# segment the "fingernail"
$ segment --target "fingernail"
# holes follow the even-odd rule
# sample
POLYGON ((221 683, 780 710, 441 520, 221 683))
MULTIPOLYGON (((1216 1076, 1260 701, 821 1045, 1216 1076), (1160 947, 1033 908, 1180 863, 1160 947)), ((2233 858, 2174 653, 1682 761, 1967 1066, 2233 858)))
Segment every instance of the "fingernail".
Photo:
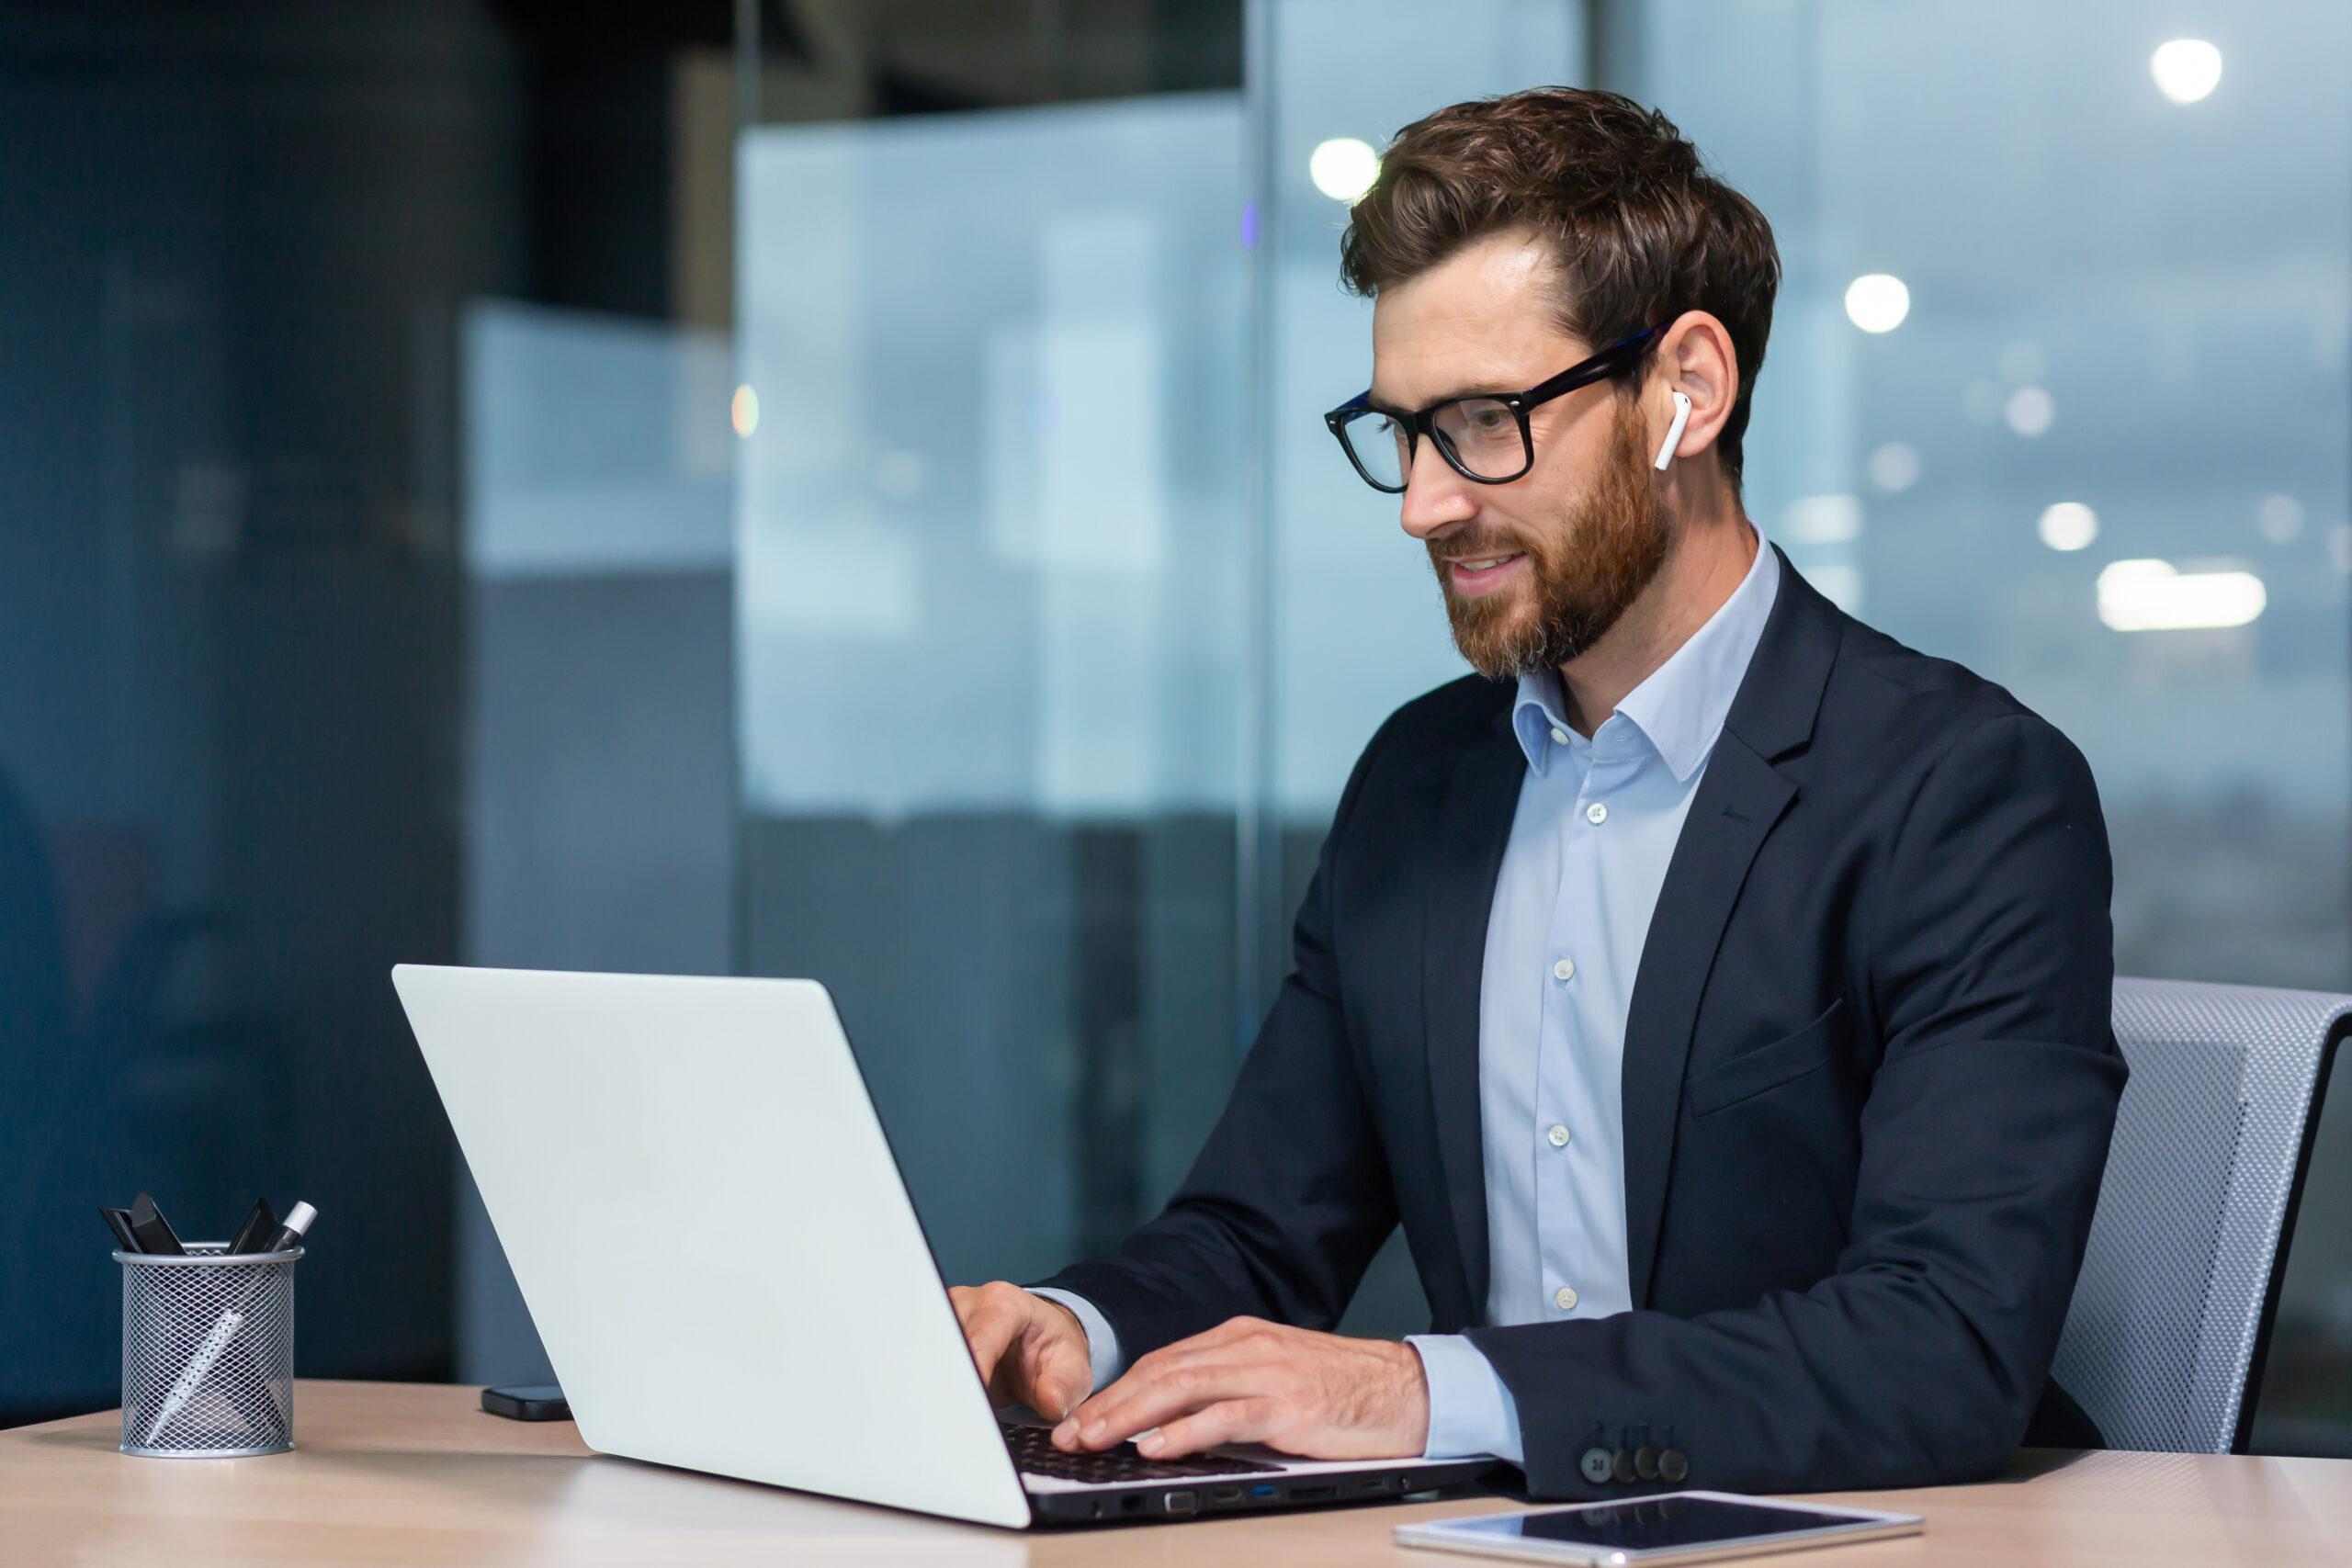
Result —
POLYGON ((1139 1450, 1146 1454, 1156 1454, 1165 1443, 1165 1439, 1160 1433, 1154 1431, 1139 1438, 1136 1445, 1139 1450))
POLYGON ((1099 1419, 1087 1423, 1083 1430, 1083 1436, 1087 1441, 1093 1442, 1101 1439, 1106 1429, 1106 1423, 1099 1419))
POLYGON ((1054 1440, 1058 1443, 1070 1441, 1077 1434, 1077 1425, 1074 1420, 1066 1418, 1054 1428, 1052 1435, 1054 1440))

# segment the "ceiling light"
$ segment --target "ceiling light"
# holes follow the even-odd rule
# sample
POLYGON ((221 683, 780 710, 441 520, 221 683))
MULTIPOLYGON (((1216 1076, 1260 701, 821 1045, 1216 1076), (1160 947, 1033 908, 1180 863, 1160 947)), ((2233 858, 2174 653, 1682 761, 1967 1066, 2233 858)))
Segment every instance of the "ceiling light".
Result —
POLYGON ((2123 632, 2231 627, 2245 625, 2256 618, 2267 606, 2267 592, 2261 580, 2247 570, 2222 570, 2182 574, 2172 563, 2159 559, 2127 559, 2110 563, 2098 576, 2097 587, 2098 615, 2109 627, 2123 632))
POLYGON ((1898 441, 1883 444, 1871 453, 1866 465, 1868 475, 1877 489, 1889 493, 1902 492, 1916 483, 1921 474, 1921 462, 1917 451, 1909 444, 1898 441))
POLYGON ((2257 527, 2266 538, 2276 544, 2289 544, 2301 533, 2305 519, 2304 509, 2296 496, 2281 493, 2269 493, 2261 497, 2256 507, 2257 527))
POLYGON ((2054 419, 2054 401, 2048 391, 2039 387, 2030 386, 2018 389, 2007 399, 2003 412, 2010 430, 2020 436, 2035 437, 2046 433, 2054 419))
POLYGON ((1370 188, 1378 175, 1379 157, 1370 145, 1358 138, 1343 137, 1320 141, 1310 156, 1308 169, 1310 179, 1317 190, 1329 198, 1351 205, 1370 188))
POLYGON ((1907 288, 1900 278, 1887 274, 1867 274, 1853 278, 1844 295, 1845 310, 1854 325, 1871 333, 1883 333, 1893 330, 1906 318, 1910 302, 1907 288))
POLYGON ((1800 497, 1789 503, 1783 514, 1783 526, 1791 542, 1815 545, 1849 543, 1859 537, 1863 529, 1863 513, 1860 500, 1849 493, 1837 493, 1800 497))
POLYGON ((2221 52, 2213 44, 2204 39, 2178 39, 2159 45, 2150 59, 2150 72, 2160 91, 2172 102, 2184 105, 2200 101, 2214 91, 2223 69, 2221 52))
POLYGON ((2076 502, 2060 502, 2042 511, 2038 525, 2039 536, 2044 544, 2055 551, 2075 551, 2086 547, 2098 536, 2098 515, 2088 505, 2076 502))

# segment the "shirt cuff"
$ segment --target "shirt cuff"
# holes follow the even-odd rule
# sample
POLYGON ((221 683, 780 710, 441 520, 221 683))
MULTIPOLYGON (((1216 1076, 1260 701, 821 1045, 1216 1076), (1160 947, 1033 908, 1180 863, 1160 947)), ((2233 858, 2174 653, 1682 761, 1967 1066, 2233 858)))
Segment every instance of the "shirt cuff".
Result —
POLYGON ((1092 1380, 1088 1393, 1107 1387, 1123 1371, 1116 1334, 1106 1319, 1090 1301, 1074 1293, 1052 1288, 1037 1288, 1030 1292, 1067 1307, 1077 1316, 1086 1336, 1092 1380))
POLYGON ((1463 1335, 1407 1337, 1421 1360, 1429 1398, 1428 1438, 1423 1459, 1442 1459, 1490 1454, 1520 1464, 1523 1460, 1523 1443, 1514 1399, 1486 1356, 1463 1335))

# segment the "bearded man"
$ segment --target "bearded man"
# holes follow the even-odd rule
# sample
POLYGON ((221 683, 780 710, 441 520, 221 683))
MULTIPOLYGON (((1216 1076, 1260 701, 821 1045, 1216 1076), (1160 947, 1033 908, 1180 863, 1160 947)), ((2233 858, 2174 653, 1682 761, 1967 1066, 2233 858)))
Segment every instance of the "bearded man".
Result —
POLYGON ((1760 537, 1741 507, 1741 448, 1781 271, 1770 225, 1662 116, 1607 93, 1551 89, 1450 107, 1399 133, 1341 242, 1346 281, 1374 300, 1371 388, 1326 417, 1358 475, 1399 500, 1402 529, 1428 551, 1460 651, 1477 672, 1406 704, 1371 739, 1346 787, 1295 925, 1295 965, 1182 1190, 1115 1254, 1026 1289, 1001 1281, 953 1292, 975 1359, 996 1394, 1057 1418, 1059 1446, 1173 1457, 1242 1440, 1318 1459, 1494 1454, 1519 1465, 1539 1497, 1604 1497, 1665 1483, 1770 1492, 1946 1483, 1995 1474, 2022 1439, 2095 1445, 2098 1434, 2047 1375, 2085 1247, 2125 1070, 2111 1033, 2110 855, 2092 773, 2067 739, 1995 683, 1902 645, 1838 610, 1760 537), (1401 1224, 1429 1300, 1432 1331, 1395 1343, 1331 1333, 1374 1251, 1401 1224))

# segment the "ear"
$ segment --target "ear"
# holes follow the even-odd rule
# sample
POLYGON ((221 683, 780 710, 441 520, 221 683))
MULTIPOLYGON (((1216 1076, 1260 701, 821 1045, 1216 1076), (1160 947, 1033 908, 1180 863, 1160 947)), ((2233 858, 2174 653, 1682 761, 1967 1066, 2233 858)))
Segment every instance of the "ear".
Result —
POLYGON ((1671 457, 1688 459, 1710 450, 1732 412, 1737 397, 1739 367, 1727 329, 1711 313, 1693 310, 1677 317, 1662 336, 1642 391, 1643 412, 1654 453, 1665 441, 1679 415, 1678 391, 1690 399, 1690 412, 1670 449, 1671 457))

